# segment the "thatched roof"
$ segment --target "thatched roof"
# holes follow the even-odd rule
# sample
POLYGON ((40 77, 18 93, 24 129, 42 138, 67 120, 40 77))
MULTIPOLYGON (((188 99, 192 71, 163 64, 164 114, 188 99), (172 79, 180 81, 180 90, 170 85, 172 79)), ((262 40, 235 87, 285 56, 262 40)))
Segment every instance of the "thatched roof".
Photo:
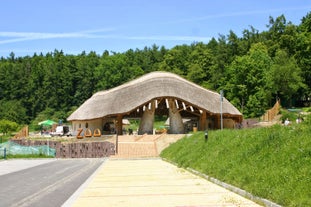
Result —
MULTIPOLYGON (((180 76, 167 72, 153 72, 119 86, 112 89, 98 92, 86 101, 75 111, 68 117, 67 121, 80 120, 90 120, 103 117, 110 115, 122 114, 127 113, 140 106, 149 102, 149 101, 158 97, 172 97, 190 103, 194 106, 214 114, 220 113, 220 96, 218 93, 208 90, 182 78, 180 76)), ((242 115, 225 97, 223 100, 223 107, 222 111, 224 114, 242 116, 242 115)))

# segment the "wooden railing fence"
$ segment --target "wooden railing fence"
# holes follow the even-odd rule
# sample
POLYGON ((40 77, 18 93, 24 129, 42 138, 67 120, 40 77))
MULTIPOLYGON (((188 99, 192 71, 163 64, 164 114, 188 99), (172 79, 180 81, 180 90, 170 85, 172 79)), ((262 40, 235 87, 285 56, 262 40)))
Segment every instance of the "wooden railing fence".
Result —
POLYGON ((14 139, 23 138, 30 136, 29 135, 29 130, 28 125, 24 127, 16 134, 15 133, 14 139))
POLYGON ((274 106, 270 109, 266 111, 266 113, 261 117, 261 121, 271 122, 274 118, 279 112, 281 107, 280 100, 278 99, 274 106))

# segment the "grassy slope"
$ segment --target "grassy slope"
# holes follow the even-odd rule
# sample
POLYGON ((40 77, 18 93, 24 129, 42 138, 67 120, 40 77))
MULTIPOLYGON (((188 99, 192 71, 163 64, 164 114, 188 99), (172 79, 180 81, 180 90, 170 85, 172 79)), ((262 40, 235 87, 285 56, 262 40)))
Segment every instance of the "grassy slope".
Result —
POLYGON ((213 177, 241 188, 253 194, 270 200, 285 206, 311 206, 311 127, 309 123, 299 125, 295 125, 288 127, 277 125, 272 127, 251 129, 214 131, 209 131, 209 138, 207 142, 204 141, 204 133, 200 132, 190 137, 182 139, 163 151, 161 156, 166 158, 176 163, 182 167, 190 167, 213 177))

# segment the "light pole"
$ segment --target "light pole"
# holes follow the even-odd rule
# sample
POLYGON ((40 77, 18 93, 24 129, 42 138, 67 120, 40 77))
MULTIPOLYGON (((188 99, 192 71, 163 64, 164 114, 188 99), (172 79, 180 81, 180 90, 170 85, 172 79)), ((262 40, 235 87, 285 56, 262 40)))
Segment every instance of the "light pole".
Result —
POLYGON ((223 105, 223 90, 220 90, 220 109, 221 121, 220 119, 221 123, 221 130, 223 130, 223 111, 222 113, 223 105))

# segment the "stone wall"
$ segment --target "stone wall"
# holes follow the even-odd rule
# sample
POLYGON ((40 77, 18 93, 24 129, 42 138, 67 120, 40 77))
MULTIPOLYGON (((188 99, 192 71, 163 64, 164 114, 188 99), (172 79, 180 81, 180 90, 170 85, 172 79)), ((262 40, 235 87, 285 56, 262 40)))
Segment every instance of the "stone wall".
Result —
POLYGON ((20 145, 27 146, 32 146, 49 145, 49 147, 56 149, 56 153, 55 157, 58 158, 93 158, 108 157, 112 155, 115 155, 115 144, 112 143, 107 141, 85 142, 63 142, 51 140, 50 141, 44 140, 40 140, 18 139, 13 139, 10 141, 12 141, 20 145))

